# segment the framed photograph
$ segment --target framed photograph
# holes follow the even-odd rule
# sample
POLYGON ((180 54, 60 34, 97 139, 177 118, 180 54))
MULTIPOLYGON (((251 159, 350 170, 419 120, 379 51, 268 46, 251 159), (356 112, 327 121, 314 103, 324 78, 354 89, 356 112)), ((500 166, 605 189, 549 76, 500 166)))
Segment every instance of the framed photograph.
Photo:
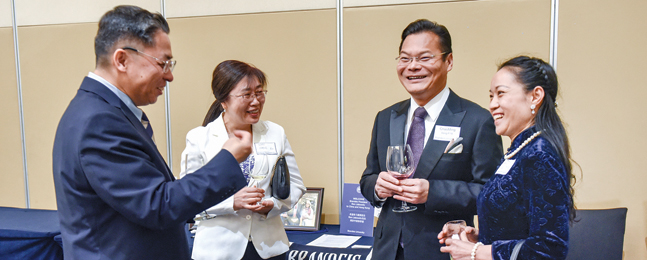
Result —
POLYGON ((319 230, 324 188, 307 188, 307 190, 294 207, 287 212, 282 213, 280 216, 286 230, 291 230, 314 231, 319 230))

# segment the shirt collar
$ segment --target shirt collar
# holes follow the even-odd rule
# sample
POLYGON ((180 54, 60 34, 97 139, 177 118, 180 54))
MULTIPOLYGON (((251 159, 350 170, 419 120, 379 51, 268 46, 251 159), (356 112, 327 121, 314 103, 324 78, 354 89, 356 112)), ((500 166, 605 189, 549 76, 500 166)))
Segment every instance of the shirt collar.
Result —
POLYGON ((88 77, 97 81, 101 83, 114 93, 120 100, 126 104, 126 105, 137 118, 140 122, 143 114, 142 110, 137 107, 133 102, 130 97, 115 86, 100 76, 92 72, 89 72, 88 77))
MULTIPOLYGON (((431 120, 434 122, 436 121, 438 117, 448 98, 450 93, 449 89, 446 85, 439 93, 426 104, 423 106, 431 120)), ((410 107, 408 114, 408 118, 411 122, 415 111, 419 106, 411 96, 410 107)))

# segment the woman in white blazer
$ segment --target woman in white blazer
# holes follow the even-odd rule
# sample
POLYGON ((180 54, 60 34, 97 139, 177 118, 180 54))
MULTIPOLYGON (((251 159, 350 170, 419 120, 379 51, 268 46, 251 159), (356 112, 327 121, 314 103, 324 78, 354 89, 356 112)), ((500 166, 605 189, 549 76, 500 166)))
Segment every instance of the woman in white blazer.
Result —
POLYGON ((253 153, 240 165, 243 173, 248 179, 248 186, 222 202, 208 209, 203 213, 196 232, 192 255, 193 259, 224 259, 228 260, 245 259, 285 259, 285 254, 289 248, 289 242, 279 215, 293 207, 306 190, 299 172, 293 152, 282 127, 269 121, 260 120, 266 94, 266 78, 263 72, 251 65, 240 61, 229 60, 219 64, 213 72, 212 91, 216 99, 207 113, 202 126, 193 129, 187 134, 186 147, 182 154, 181 177, 191 173, 203 166, 219 152, 233 130, 243 130, 251 133, 253 140, 253 153), (290 196, 283 201, 272 197, 270 184, 273 166, 281 155, 285 156, 290 174, 290 196))

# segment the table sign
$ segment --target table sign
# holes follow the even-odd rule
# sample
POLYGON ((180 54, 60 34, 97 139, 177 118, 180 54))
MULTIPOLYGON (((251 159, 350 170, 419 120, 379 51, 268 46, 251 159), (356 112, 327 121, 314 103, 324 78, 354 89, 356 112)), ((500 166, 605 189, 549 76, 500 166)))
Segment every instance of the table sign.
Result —
POLYGON ((374 207, 362 196, 359 185, 360 184, 346 183, 344 185, 342 204, 342 210, 340 220, 340 233, 342 234, 368 236, 373 237, 374 215, 374 207))

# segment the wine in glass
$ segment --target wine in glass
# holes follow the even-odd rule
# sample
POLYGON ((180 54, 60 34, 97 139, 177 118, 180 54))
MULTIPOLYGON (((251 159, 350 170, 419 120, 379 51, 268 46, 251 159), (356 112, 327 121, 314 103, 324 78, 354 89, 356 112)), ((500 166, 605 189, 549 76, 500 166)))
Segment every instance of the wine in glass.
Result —
MULTIPOLYGON (((258 173, 254 172, 249 175, 251 179, 253 179, 255 181, 254 184, 258 185, 258 183, 264 179, 267 175, 266 173, 258 173)), ((250 182, 251 184, 251 181, 250 182)))
MULTIPOLYGON (((386 157, 387 170, 391 175, 397 179, 401 180, 409 178, 415 169, 413 166, 411 147, 407 144, 405 145, 389 146, 387 150, 387 159, 386 157)), ((393 212, 401 213, 413 211, 418 208, 415 206, 410 206, 404 201, 402 201, 402 205, 398 208, 397 206, 393 208, 393 212)))

